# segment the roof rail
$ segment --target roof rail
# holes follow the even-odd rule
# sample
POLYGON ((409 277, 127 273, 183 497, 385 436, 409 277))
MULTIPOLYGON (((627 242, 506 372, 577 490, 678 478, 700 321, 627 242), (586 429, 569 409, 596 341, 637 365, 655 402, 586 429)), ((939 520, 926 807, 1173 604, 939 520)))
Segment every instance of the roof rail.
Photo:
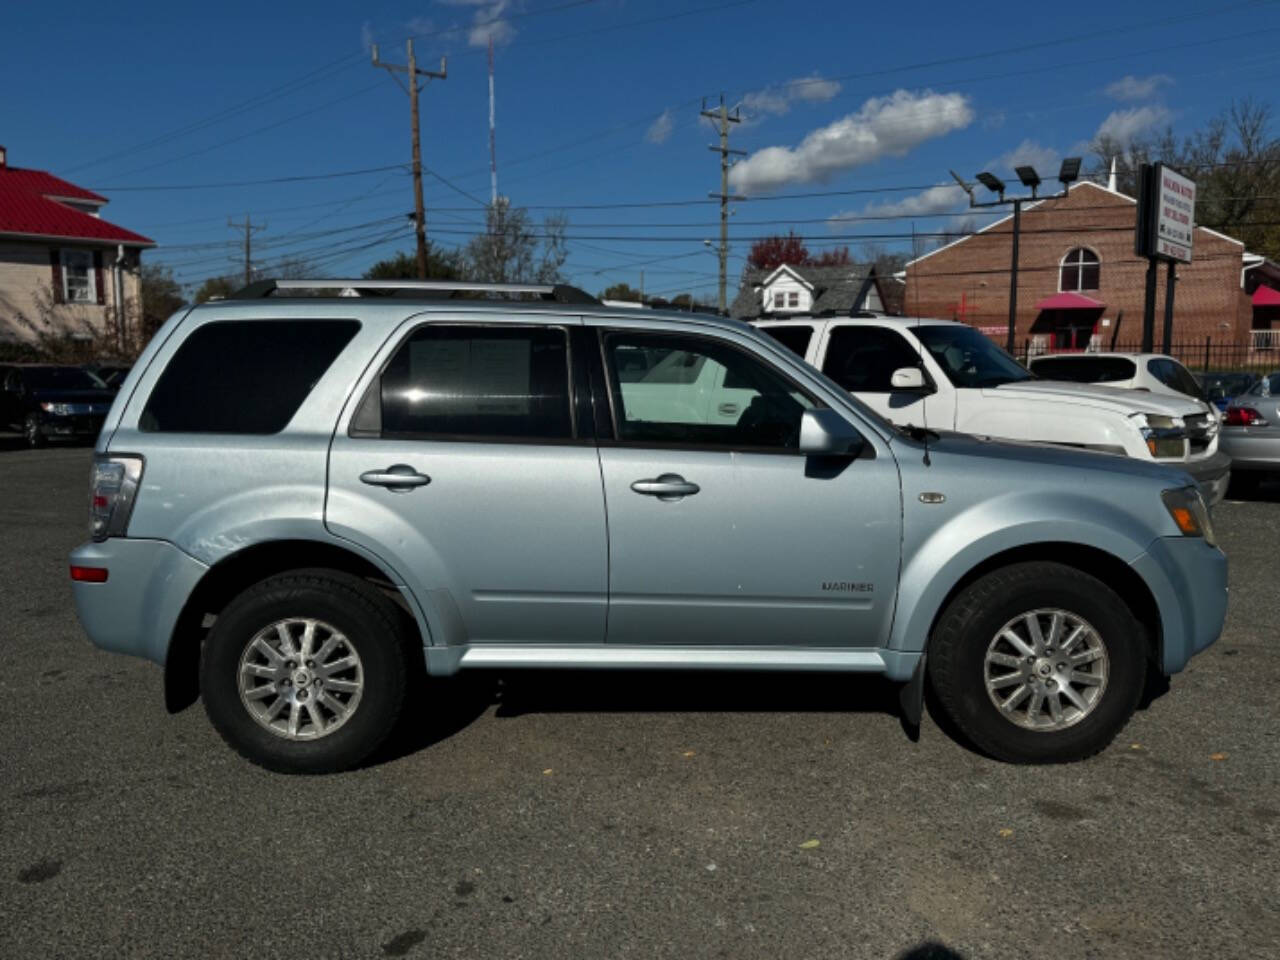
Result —
POLYGON ((408 297, 423 296, 448 299, 469 295, 478 295, 477 299, 501 299, 522 295, 562 304, 598 304, 598 300, 579 288, 564 284, 513 284, 431 280, 377 280, 353 279, 278 280, 267 279, 251 283, 227 297, 228 301, 268 298, 282 291, 339 291, 340 296, 357 297, 372 295, 408 297))

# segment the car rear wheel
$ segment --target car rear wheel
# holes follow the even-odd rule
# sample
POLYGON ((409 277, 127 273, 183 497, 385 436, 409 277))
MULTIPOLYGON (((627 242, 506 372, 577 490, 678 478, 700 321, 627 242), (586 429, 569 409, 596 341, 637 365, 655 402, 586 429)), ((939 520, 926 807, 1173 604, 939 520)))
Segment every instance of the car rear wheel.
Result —
POLYGON ((225 740, 242 756, 266 768, 285 773, 326 773, 356 767, 382 744, 396 723, 404 703, 410 644, 399 612, 387 598, 361 579, 334 571, 308 570, 271 577, 240 594, 221 612, 204 645, 201 668, 201 690, 208 716, 225 740))
POLYGON ((952 601, 940 619, 929 647, 930 680, 946 713, 974 744, 995 758, 1015 763, 1057 763, 1084 759, 1104 749, 1128 721, 1141 697, 1145 678, 1145 645, 1142 628, 1120 598, 1101 581, 1075 568, 1060 564, 1035 562, 1014 565, 989 573, 968 586, 952 601))

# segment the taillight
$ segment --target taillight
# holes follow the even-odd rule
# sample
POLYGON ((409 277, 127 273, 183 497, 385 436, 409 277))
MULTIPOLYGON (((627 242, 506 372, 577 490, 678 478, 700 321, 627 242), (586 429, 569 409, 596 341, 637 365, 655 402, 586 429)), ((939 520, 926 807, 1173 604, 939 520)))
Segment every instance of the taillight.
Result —
POLYGON ((90 533, 93 540, 102 541, 114 536, 123 536, 126 531, 143 470, 142 457, 109 455, 95 457, 91 475, 90 506, 90 533))
POLYGON ((1230 405, 1227 409, 1222 423, 1227 426, 1266 426, 1270 423, 1256 410, 1250 407, 1230 405))

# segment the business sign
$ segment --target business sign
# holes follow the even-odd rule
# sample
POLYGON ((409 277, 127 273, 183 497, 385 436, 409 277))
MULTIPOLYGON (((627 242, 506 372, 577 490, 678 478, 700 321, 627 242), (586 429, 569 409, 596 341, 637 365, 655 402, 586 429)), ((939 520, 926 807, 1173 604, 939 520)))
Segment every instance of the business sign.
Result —
POLYGON ((1138 213, 1136 226, 1135 249, 1137 255, 1187 263, 1192 260, 1196 183, 1161 164, 1143 165, 1140 173, 1138 213))

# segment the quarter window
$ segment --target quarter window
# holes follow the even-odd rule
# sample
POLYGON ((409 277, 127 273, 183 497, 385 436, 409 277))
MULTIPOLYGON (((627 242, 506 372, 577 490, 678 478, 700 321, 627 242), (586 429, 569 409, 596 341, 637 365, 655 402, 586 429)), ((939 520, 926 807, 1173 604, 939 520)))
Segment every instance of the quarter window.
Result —
POLYGON ((140 428, 145 432, 187 433, 274 434, 285 428, 316 384, 361 326, 355 320, 214 321, 197 328, 179 347, 152 390, 140 418, 140 428))
POLYGON ((95 280, 92 256, 89 252, 80 250, 62 250, 60 256, 63 291, 63 297, 66 303, 90 303, 96 300, 95 280))
POLYGON ((803 412, 817 405, 815 401, 767 364, 727 344, 703 338, 670 335, 615 333, 606 338, 606 354, 619 441, 658 446, 675 445, 727 449, 759 449, 777 451, 797 449, 803 412), (662 358, 651 368, 659 376, 625 380, 620 373, 632 365, 627 358, 637 352, 662 358), (671 369, 697 372, 695 378, 674 380, 659 374, 671 369))
POLYGON ((921 357, 900 334, 887 328, 867 325, 847 325, 833 328, 830 334, 822 371, 850 392, 892 392, 891 380, 893 372, 904 367, 921 367, 921 357))
POLYGON ((1100 262, 1097 254, 1086 248, 1075 248, 1068 252, 1062 262, 1060 276, 1060 291, 1073 292, 1089 290, 1096 291, 1100 286, 1100 262))
POLYGON ((563 329, 547 327, 451 326, 431 324, 417 329, 400 347, 380 377, 381 435, 387 437, 435 439, 462 438, 522 440, 567 440, 573 437, 569 392, 567 333, 563 329))

